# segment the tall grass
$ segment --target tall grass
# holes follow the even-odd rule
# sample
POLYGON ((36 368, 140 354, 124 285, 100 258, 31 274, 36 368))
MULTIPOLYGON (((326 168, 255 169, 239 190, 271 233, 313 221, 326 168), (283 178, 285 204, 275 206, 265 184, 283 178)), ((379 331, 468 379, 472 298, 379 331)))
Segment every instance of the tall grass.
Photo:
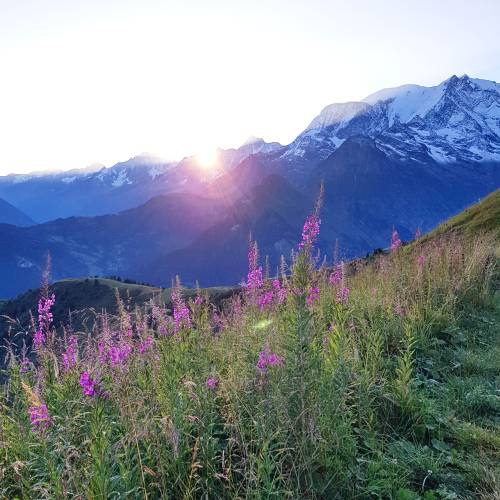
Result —
MULTIPOLYGON (((394 498, 443 498, 453 482, 441 486, 435 475, 444 466, 445 454, 431 446, 434 441, 448 447, 438 409, 432 405, 420 360, 436 348, 471 306, 482 307, 490 301, 492 282, 496 272, 492 241, 482 235, 473 239, 445 236, 409 247, 400 247, 369 262, 339 264, 333 269, 317 265, 313 248, 316 231, 312 222, 291 265, 291 274, 263 280, 255 245, 251 250, 248 289, 216 309, 201 292, 186 303, 178 285, 174 292, 172 312, 155 299, 147 307, 132 309, 119 300, 118 316, 103 316, 91 335, 67 331, 64 336, 56 335, 47 318, 41 320, 45 339, 29 359, 13 353, 0 404, 0 496, 11 498, 394 498), (32 413, 46 408, 46 413, 37 418, 32 413)), ((466 495, 483 487, 482 481, 459 486, 466 495)))

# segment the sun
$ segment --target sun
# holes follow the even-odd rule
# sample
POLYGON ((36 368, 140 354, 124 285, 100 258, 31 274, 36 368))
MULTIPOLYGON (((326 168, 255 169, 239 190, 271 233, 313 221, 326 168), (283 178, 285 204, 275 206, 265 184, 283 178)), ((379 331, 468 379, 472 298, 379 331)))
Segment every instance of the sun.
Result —
POLYGON ((219 155, 217 149, 209 150, 202 151, 196 155, 196 160, 199 166, 207 170, 212 168, 216 166, 218 159, 219 155))

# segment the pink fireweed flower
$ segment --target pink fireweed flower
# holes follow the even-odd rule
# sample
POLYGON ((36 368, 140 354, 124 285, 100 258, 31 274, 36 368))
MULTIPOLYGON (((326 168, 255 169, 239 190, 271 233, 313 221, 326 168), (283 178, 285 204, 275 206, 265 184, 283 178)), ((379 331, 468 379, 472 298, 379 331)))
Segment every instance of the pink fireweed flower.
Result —
POLYGON ((41 348, 45 342, 46 336, 49 331, 53 321, 53 316, 51 309, 55 302, 55 294, 40 297, 38 304, 38 324, 37 329, 34 336, 34 345, 35 349, 41 348))
POLYGON ((316 214, 310 214, 306 219, 303 227, 302 234, 302 240, 299 244, 299 249, 310 248, 314 243, 319 235, 321 222, 319 218, 316 214))
POLYGON ((184 328, 191 328, 192 325, 189 308, 187 306, 181 294, 180 286, 176 285, 173 290, 171 297, 173 308, 174 329, 174 333, 177 333, 184 328))
POLYGON ((335 266, 333 271, 332 272, 329 277, 329 281, 331 285, 335 286, 341 283, 343 279, 343 263, 341 262, 335 266))
POLYGON ((258 252, 257 243, 253 241, 250 241, 248 255, 248 264, 249 270, 253 270, 257 268, 258 262, 258 252))
POLYGON ((258 370, 262 373, 266 373, 269 367, 282 366, 284 362, 284 358, 270 351, 268 346, 265 347, 259 354, 257 365, 258 370))
POLYGON ((258 266, 258 257, 257 244, 254 242, 250 242, 250 246, 248 254, 248 270, 247 281, 245 285, 247 290, 251 291, 260 289, 263 285, 263 271, 261 266, 258 266))
POLYGON ((76 336, 72 335, 69 339, 67 344, 66 349, 62 356, 63 365, 64 371, 69 371, 72 367, 76 365, 77 361, 77 354, 78 342, 76 336))
POLYGON ((350 292, 349 288, 345 287, 341 287, 337 292, 336 295, 336 299, 337 303, 343 304, 347 304, 349 297, 350 292))
POLYGON ((419 239, 422 235, 420 227, 417 227, 417 228, 415 232, 415 239, 419 239))
POLYGON ((285 302, 287 296, 287 292, 286 288, 282 286, 280 280, 276 279, 275 278, 272 282, 272 286, 274 293, 274 295, 278 304, 283 304, 281 303, 285 302))
POLYGON ((98 358, 101 363, 106 363, 108 359, 108 347, 105 342, 99 341, 97 345, 98 351, 98 358))
POLYGON ((138 349, 140 354, 143 354, 152 349, 154 345, 154 340, 152 336, 148 336, 147 338, 140 343, 138 349))
POLYGON ((391 239, 391 243, 390 248, 391 252, 394 252, 398 250, 398 248, 402 246, 402 243, 399 237, 399 236, 398 232, 394 229, 392 233, 391 239))
POLYGON ((171 317, 167 315, 165 309, 156 304, 153 304, 151 313, 151 317, 153 321, 156 326, 156 328, 160 335, 165 336, 170 335, 173 330, 173 321, 171 317))
POLYGON ((318 301, 320 297, 320 292, 318 287, 314 286, 309 291, 306 297, 306 303, 308 307, 312 307, 316 301, 318 301))
POLYGON ((153 302, 152 306, 151 313, 152 320, 157 324, 160 324, 165 317, 165 310, 157 304, 153 302))
POLYGON ((203 304, 204 300, 202 296, 198 295, 197 295, 194 300, 194 304, 197 306, 199 306, 203 304))
POLYGON ((261 266, 253 270, 249 271, 247 278, 246 288, 250 291, 260 289, 263 285, 263 271, 261 266))
POLYGON ((114 367, 124 365, 128 358, 132 352, 132 345, 126 341, 114 341, 111 339, 104 341, 106 342, 101 341, 97 343, 98 351, 98 358, 101 363, 108 363, 114 367))
POLYGON ((30 407, 28 411, 32 428, 33 432, 46 430, 50 426, 51 420, 48 411, 48 409, 45 403, 41 403, 41 404, 30 407))
POLYGON ((261 310, 262 310, 272 305, 274 294, 273 296, 273 291, 267 291, 260 296, 258 300, 258 304, 261 310))
POLYGON ((219 383, 217 379, 213 377, 211 377, 207 379, 205 384, 208 389, 211 390, 216 390, 218 386, 219 383))
POLYGON ((124 364, 128 358, 132 351, 132 346, 126 342, 122 342, 118 344, 110 346, 107 351, 107 355, 110 362, 112 366, 116 366, 124 364))
POLYGON ((82 388, 84 395, 91 397, 96 395, 97 391, 96 389, 97 383, 90 375, 86 370, 81 374, 80 381, 80 385, 82 388))
POLYGON ((214 328, 217 332, 221 331, 225 326, 225 321, 223 315, 218 313, 217 311, 214 311, 212 315, 212 321, 214 328))

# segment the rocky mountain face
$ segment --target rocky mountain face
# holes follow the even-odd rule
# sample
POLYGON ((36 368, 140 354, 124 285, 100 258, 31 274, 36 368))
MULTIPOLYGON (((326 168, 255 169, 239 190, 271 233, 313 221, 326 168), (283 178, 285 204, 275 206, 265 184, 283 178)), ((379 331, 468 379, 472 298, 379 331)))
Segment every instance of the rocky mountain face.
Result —
POLYGON ((321 182, 326 190, 319 247, 330 256, 336 247, 344 258, 360 255, 379 247, 386 247, 394 226, 405 240, 411 239, 418 227, 425 232, 500 186, 500 86, 494 82, 454 76, 434 87, 411 85, 380 91, 359 102, 328 105, 292 143, 286 146, 253 138, 238 149, 218 150, 218 169, 211 172, 201 170, 194 157, 172 164, 144 155, 112 167, 37 176, 8 176, 0 179, 0 196, 16 201, 17 206, 41 220, 62 215, 120 213, 95 217, 70 217, 26 228, 0 225, 0 239, 10 243, 0 246, 0 268, 5 279, 0 286, 0 297, 6 297, 38 284, 47 249, 52 253, 55 279, 75 276, 116 274, 168 287, 177 273, 188 286, 199 280, 202 286, 237 283, 245 274, 249 233, 259 242, 262 255, 268 255, 270 269, 275 270, 281 255, 288 256, 300 238, 302 222, 314 204, 321 182))

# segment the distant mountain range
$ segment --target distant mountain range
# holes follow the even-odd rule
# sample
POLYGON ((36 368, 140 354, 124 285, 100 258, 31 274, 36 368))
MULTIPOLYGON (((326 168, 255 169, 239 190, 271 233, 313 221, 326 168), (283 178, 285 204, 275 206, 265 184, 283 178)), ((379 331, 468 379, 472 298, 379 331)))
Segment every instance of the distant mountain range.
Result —
POLYGON ((195 157, 188 157, 177 163, 168 162, 146 153, 117 164, 109 168, 97 164, 87 168, 53 173, 13 174, 0 177, 0 196, 13 203, 39 222, 44 222, 58 218, 74 216, 91 216, 108 214, 135 207, 158 195, 173 192, 188 192, 202 193, 206 185, 215 175, 219 175, 236 165, 249 156, 258 153, 268 153, 282 146, 276 143, 267 143, 257 138, 252 138, 238 149, 218 150, 219 170, 215 172, 203 171, 198 165, 195 157))
POLYGON ((26 226, 35 224, 35 222, 28 216, 20 210, 11 204, 4 200, 0 198, 0 224, 10 224, 20 226, 26 226))
POLYGON ((23 228, 0 224, 0 239, 9 243, 0 247, 0 267, 4 279, 0 287, 0 296, 10 296, 37 285, 47 250, 52 253, 54 277, 116 274, 167 286, 177 273, 187 285, 198 279, 203 286, 237 283, 245 273, 248 238, 250 233, 259 241, 262 255, 268 255, 272 271, 277 265, 281 254, 288 255, 299 239, 302 222, 311 209, 323 180, 325 187, 325 204, 322 214, 321 249, 331 255, 335 245, 348 258, 387 245, 392 227, 396 227, 404 239, 411 239, 418 226, 424 232, 500 186, 500 84, 465 76, 451 78, 432 88, 410 85, 380 91, 359 102, 328 105, 291 144, 284 146, 254 138, 237 149, 219 150, 218 169, 212 172, 201 171, 194 158, 186 158, 178 163, 168 163, 145 154, 114 166, 43 175, 11 175, 0 178, 0 196, 43 224, 23 228))

